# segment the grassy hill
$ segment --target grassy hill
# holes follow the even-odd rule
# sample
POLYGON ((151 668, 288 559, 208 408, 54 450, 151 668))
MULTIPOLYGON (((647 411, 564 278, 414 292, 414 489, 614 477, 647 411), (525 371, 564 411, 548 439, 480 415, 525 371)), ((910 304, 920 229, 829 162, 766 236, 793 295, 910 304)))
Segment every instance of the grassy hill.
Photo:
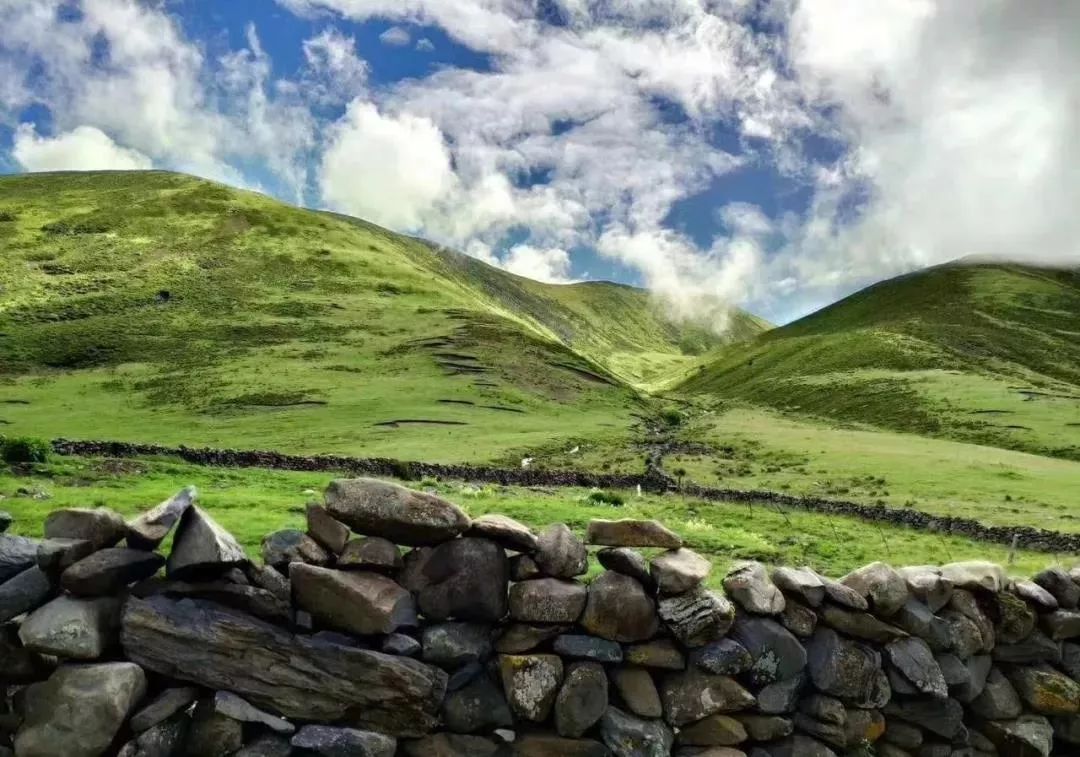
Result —
POLYGON ((1080 461, 1080 271, 961 261, 879 283, 796 322, 765 333, 744 348, 725 351, 716 362, 703 367, 677 388, 681 394, 736 399, 794 414, 972 442, 1080 461))
MULTIPOLYGON (((609 284, 547 285, 523 279, 465 257, 351 218, 290 207, 264 196, 181 175, 163 172, 27 174, 0 178, 0 432, 140 441, 476 461, 586 433, 601 439, 622 439, 647 402, 636 389, 661 373, 689 364, 721 341, 701 329, 670 323, 641 290, 609 284)), ((765 325, 740 313, 738 336, 754 335, 765 325)))

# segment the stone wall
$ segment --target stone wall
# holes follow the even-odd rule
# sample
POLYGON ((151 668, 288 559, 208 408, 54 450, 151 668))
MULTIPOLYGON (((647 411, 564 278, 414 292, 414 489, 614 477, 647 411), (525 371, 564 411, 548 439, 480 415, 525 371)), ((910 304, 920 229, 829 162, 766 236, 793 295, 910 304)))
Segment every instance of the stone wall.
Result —
POLYGON ((307 506, 307 529, 270 533, 258 564, 199 506, 190 488, 129 522, 109 510, 57 510, 47 517, 42 541, 0 533, 0 753, 28 757, 189 757, 303 755, 378 757, 548 757, 699 755, 703 757, 864 757, 1035 756, 1080 755, 1080 571, 1048 570, 1030 580, 1010 580, 1000 567, 982 562, 898 569, 876 562, 835 581, 807 569, 737 563, 713 591, 705 588, 711 566, 662 525, 651 521, 592 521, 583 535, 557 523, 538 534, 510 519, 490 514, 471 520, 459 507, 436 496, 371 479, 333 481, 322 503, 307 506), (590 546, 604 571, 585 583, 590 546))

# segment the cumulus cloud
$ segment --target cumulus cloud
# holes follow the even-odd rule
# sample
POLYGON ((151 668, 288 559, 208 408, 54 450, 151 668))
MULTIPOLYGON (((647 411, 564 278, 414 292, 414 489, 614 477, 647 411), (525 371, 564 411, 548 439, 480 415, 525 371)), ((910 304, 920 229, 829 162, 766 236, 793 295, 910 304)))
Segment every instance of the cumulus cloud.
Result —
POLYGON ((152 162, 149 157, 135 150, 119 146, 107 135, 99 129, 89 126, 80 126, 68 132, 52 137, 40 137, 32 125, 24 124, 15 131, 13 143, 13 157, 25 171, 35 172, 65 170, 140 170, 152 168, 152 162))
POLYGON ((380 41, 387 45, 400 47, 409 45, 411 42, 411 36, 407 30, 398 26, 393 26, 384 31, 379 37, 380 41))
POLYGON ((352 103, 343 117, 333 128, 321 162, 320 185, 322 195, 332 207, 396 229, 416 230, 424 227, 424 219, 438 201, 453 189, 455 180, 448 151, 441 132, 430 120, 412 115, 384 115, 371 103, 357 100, 352 103))
POLYGON ((558 248, 539 248, 528 245, 516 245, 497 261, 499 265, 512 273, 529 278, 549 283, 569 283, 571 260, 568 252, 558 248))

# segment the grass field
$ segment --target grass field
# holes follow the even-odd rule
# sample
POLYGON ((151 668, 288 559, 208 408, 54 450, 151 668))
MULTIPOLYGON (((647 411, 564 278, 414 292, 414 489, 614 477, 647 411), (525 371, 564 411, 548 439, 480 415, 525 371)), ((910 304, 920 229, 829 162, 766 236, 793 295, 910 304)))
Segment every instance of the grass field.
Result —
MULTIPOLYGON (((446 461, 482 461, 509 447, 555 442, 584 428, 600 439, 622 435, 646 402, 634 387, 724 341, 697 326, 669 322, 644 291, 613 284, 547 285, 517 277, 466 257, 359 221, 287 206, 265 197, 173 173, 59 174, 0 177, 0 428, 8 433, 285 450, 383 455, 446 461)), ((736 337, 757 334, 766 325, 746 314, 736 314, 736 337)))
POLYGON ((792 324, 768 332, 743 349, 728 350, 677 388, 680 393, 734 398, 797 415, 971 442, 1080 461, 1080 271, 960 262, 880 283, 792 324))
MULTIPOLYGON (((714 563, 712 582, 717 585, 726 566, 736 559, 758 559, 773 564, 810 565, 835 577, 871 561, 884 558, 897 564, 940 563, 966 559, 989 559, 1007 563, 1008 549, 964 539, 848 519, 766 507, 709 503, 676 495, 636 497, 632 492, 621 492, 626 504, 621 507, 591 503, 586 490, 475 486, 453 482, 426 481, 407 485, 434 490, 461 505, 474 517, 491 511, 506 514, 539 529, 550 522, 566 522, 580 535, 591 518, 654 517, 669 526, 714 563)), ((198 467, 166 459, 118 460, 87 458, 61 458, 30 473, 0 472, 0 507, 16 516, 13 532, 36 537, 46 512, 61 506, 107 506, 129 516, 158 503, 189 483, 198 486, 201 503, 244 544, 252 556, 258 556, 261 537, 275 529, 304 526, 304 502, 317 500, 333 475, 198 467)), ((1067 557, 1020 551, 1009 568, 1017 574, 1030 574, 1067 557)), ((594 559, 591 572, 599 570, 594 559)))

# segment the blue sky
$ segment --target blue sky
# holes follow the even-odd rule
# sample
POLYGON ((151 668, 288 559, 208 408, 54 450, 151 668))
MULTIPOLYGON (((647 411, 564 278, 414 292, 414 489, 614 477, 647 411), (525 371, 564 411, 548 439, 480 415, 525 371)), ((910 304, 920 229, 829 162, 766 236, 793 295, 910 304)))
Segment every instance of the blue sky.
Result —
POLYGON ((552 281, 606 278, 649 287, 673 314, 725 327, 727 305, 740 304, 780 323, 789 320, 877 279, 971 254, 1057 262, 1076 261, 1078 128, 1080 13, 1064 5, 1027 13, 1019 0, 883 0, 872 8, 860 0, 266 0, 251 2, 98 0, 0 0, 0 171, 167 167, 266 192, 286 201, 358 215, 403 232, 419 234, 520 274, 552 281))

